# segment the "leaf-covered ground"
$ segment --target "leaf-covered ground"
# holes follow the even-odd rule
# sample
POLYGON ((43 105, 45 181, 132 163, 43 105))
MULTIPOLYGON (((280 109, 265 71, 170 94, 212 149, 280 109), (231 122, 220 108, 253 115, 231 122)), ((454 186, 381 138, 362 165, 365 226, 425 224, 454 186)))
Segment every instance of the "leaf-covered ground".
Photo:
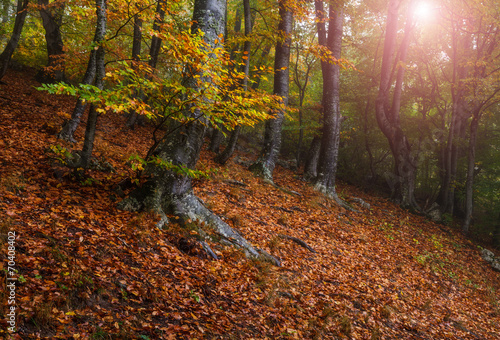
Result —
MULTIPOLYGON (((1 268, 5 276, 8 268, 8 231, 16 232, 15 249, 16 288, 15 292, 17 333, 7 333, 7 318, 0 319, 0 338, 26 339, 45 338, 98 339, 497 339, 500 333, 500 278, 480 256, 480 248, 449 227, 434 224, 399 208, 383 198, 370 196, 353 187, 339 184, 338 191, 346 201, 358 196, 371 205, 370 209, 351 203, 359 212, 347 211, 316 193, 294 173, 277 167, 275 181, 282 189, 274 187, 253 176, 239 163, 254 156, 241 154, 225 168, 211 162, 212 154, 204 153, 199 167, 212 170, 211 180, 196 181, 195 190, 205 203, 256 246, 278 257, 283 262, 281 267, 246 259, 237 249, 209 242, 221 260, 210 260, 194 240, 195 228, 190 230, 171 225, 160 231, 155 226, 158 218, 150 214, 135 214, 116 210, 116 203, 123 194, 116 185, 135 174, 126 163, 132 153, 144 154, 151 140, 151 131, 147 128, 124 130, 124 118, 110 114, 100 118, 95 153, 98 159, 107 161, 116 169, 115 173, 94 170, 81 177, 58 165, 54 145, 70 147, 54 137, 65 117, 72 110, 74 99, 50 96, 35 90, 32 73, 8 73, 0 90, 0 200, 1 268), (310 250, 292 239, 308 244, 310 250)), ((0 294, 0 315, 7 315, 10 292, 2 279, 0 294)), ((82 141, 83 123, 76 137, 82 141)))

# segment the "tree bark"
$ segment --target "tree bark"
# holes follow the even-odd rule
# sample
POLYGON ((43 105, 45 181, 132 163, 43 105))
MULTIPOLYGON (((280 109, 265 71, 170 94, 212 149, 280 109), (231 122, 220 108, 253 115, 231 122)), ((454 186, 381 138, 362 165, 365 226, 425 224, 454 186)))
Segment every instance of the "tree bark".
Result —
MULTIPOLYGON (((151 42, 150 51, 150 55, 149 66, 154 69, 156 68, 158 60, 159 54, 161 48, 162 40, 158 35, 153 35, 151 42)), ((159 32, 161 28, 160 26, 164 22, 165 12, 165 8, 167 4, 167 0, 158 0, 155 18, 153 24, 153 32, 159 32)))
POLYGON ((466 192, 465 213, 466 213, 464 221, 462 228, 462 232, 468 235, 472 219, 473 209, 473 190, 475 170, 475 165, 476 145, 478 128, 480 116, 480 111, 474 113, 472 121, 470 125, 470 131, 468 157, 468 164, 466 184, 466 192))
POLYGON ((310 76, 310 73, 315 62, 315 59, 309 60, 306 55, 305 59, 306 69, 304 77, 304 82, 302 83, 300 79, 299 70, 300 45, 297 41, 296 48, 297 52, 294 70, 294 74, 293 79, 298 89, 299 93, 299 107, 298 111, 299 125, 299 138, 297 144, 296 158, 298 170, 301 166, 302 159, 301 158, 301 152, 303 140, 304 133, 303 118, 303 105, 305 97, 310 76))
MULTIPOLYGON (((106 14, 104 9, 107 3, 107 0, 96 0, 96 11, 97 19, 95 33, 93 40, 93 44, 99 46, 97 49, 91 48, 89 59, 86 72, 81 83, 87 85, 93 84, 98 67, 97 62, 99 53, 104 53, 102 46, 102 42, 105 36, 107 23, 106 22, 106 14)), ((77 142, 74 138, 74 134, 79 124, 84 111, 87 105, 79 98, 78 98, 70 120, 64 123, 62 129, 58 135, 58 138, 71 142, 77 142)))
MULTIPOLYGON (((251 46, 250 35, 252 32, 252 19, 250 5, 250 0, 243 0, 244 14, 244 21, 245 39, 243 50, 243 54, 244 62, 242 68, 242 72, 244 73, 244 77, 241 84, 243 91, 246 91, 248 86, 248 81, 250 66, 250 58, 251 46)), ((241 125, 237 125, 232 132, 227 144, 226 148, 220 153, 216 156, 215 161, 221 164, 225 164, 230 158, 233 154, 238 140, 241 129, 241 125)))
POLYGON ((61 27, 63 15, 65 7, 65 3, 57 3, 53 6, 49 5, 49 0, 37 0, 40 7, 40 13, 45 31, 45 36, 47 49, 48 61, 46 67, 41 70, 40 71, 37 76, 40 82, 47 82, 51 83, 56 82, 63 81, 65 77, 64 74, 64 44, 62 38, 60 27, 61 27))
POLYGON ((304 168, 304 178, 308 181, 314 180, 317 176, 317 169, 320 151, 321 145, 321 139, 319 136, 315 136, 312 141, 309 149, 304 168))
POLYGON ((341 116, 340 111, 340 67, 337 62, 341 55, 341 50, 343 23, 343 13, 342 9, 333 3, 329 3, 328 30, 328 35, 325 26, 325 14, 322 1, 316 0, 315 5, 317 16, 318 41, 321 46, 330 53, 330 60, 321 59, 321 64, 323 79, 323 95, 322 99, 323 113, 323 125, 320 152, 317 175, 314 181, 315 187, 318 191, 324 192, 333 197, 338 198, 335 190, 335 178, 337 166, 340 137, 341 116))
POLYGON ((19 42, 24 24, 27 13, 27 8, 30 0, 18 0, 17 7, 16 16, 13 30, 11 36, 4 49, 4 50, 0 56, 0 80, 4 77, 6 73, 12 56, 19 42))
POLYGON ((267 44, 264 48, 261 54, 260 60, 257 67, 257 71, 251 86, 253 90, 255 90, 259 88, 261 79, 262 79, 262 72, 260 69, 261 66, 264 65, 272 47, 272 45, 271 44, 267 44))
MULTIPOLYGON (((151 41, 148 64, 151 68, 153 72, 156 68, 162 43, 162 39, 156 34, 161 31, 161 26, 164 21, 165 14, 166 0, 158 0, 153 27, 153 35, 151 41)), ((132 53, 132 59, 138 62, 141 49, 142 33, 142 20, 137 14, 134 19, 134 33, 132 53)), ((137 123, 142 124, 145 117, 139 115, 135 112, 131 112, 127 124, 129 128, 133 129, 137 123)), ((143 101, 144 99, 144 94, 140 93, 139 95, 143 101)))
MULTIPOLYGON (((140 61, 141 46, 142 38, 142 20, 138 14, 134 14, 134 28, 133 32, 132 53, 132 69, 137 69, 137 65, 140 61)), ((136 111, 131 111, 128 118, 127 122, 127 126, 132 129, 134 128, 139 116, 136 111)), ((136 93, 135 96, 142 97, 142 93, 136 93)))
MULTIPOLYGON (((274 86, 273 93, 280 97, 285 108, 288 103, 289 87, 289 67, 290 53, 291 35, 293 23, 293 14, 287 5, 285 0, 279 0, 279 7, 280 21, 278 27, 279 37, 275 53, 274 76, 274 86)), ((281 145, 281 130, 285 112, 285 109, 275 112, 276 118, 267 120, 265 125, 264 144, 259 158, 255 163, 250 166, 250 170, 267 180, 273 183, 273 173, 279 153, 281 145)))
MULTIPOLYGON (((87 120, 84 141, 82 149, 79 154, 80 158, 76 167, 85 169, 90 168, 98 117, 98 113, 94 104, 91 104, 87 120)), ((98 46, 95 56, 95 86, 102 90, 103 88, 103 80, 105 76, 105 51, 103 45, 98 46)), ((104 37, 107 25, 107 0, 96 0, 96 12, 97 16, 96 31, 96 36, 100 36, 104 37)))
POLYGON ((451 89, 452 101, 452 108, 451 119, 447 143, 444 153, 442 176, 442 181, 438 199, 443 213, 454 215, 455 191, 458 169, 457 171, 458 161, 462 152, 462 145, 465 139, 467 121, 470 115, 466 102, 466 90, 464 82, 468 76, 468 72, 465 63, 467 59, 465 55, 472 49, 472 43, 471 36, 465 35, 461 36, 459 28, 455 27, 452 36, 452 50, 453 76, 451 89))
POLYGON ((414 196, 415 186, 416 162, 413 156, 410 144, 401 127, 399 116, 404 75, 404 66, 409 45, 410 35, 413 25, 411 10, 411 3, 408 12, 404 35, 398 54, 400 58, 394 58, 397 71, 396 79, 394 85, 391 71, 393 56, 396 49, 396 41, 398 29, 398 13, 402 0, 391 0, 389 4, 382 62, 380 86, 375 108, 378 125, 388 140, 395 164, 394 173, 388 180, 391 187, 393 199, 403 207, 420 210, 414 196), (393 86, 392 105, 390 103, 390 91, 393 86))

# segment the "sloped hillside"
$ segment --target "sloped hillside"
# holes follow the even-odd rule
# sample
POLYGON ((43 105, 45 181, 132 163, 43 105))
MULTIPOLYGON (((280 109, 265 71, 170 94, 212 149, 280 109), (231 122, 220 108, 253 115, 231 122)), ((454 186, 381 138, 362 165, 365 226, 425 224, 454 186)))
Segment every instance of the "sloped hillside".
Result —
MULTIPOLYGON (((369 196, 354 187, 339 184, 338 193, 358 211, 346 211, 314 191, 293 172, 278 167, 275 178, 278 188, 252 176, 241 163, 252 159, 253 155, 241 154, 226 167, 215 165, 209 152, 203 154, 200 167, 211 172, 211 179, 196 181, 195 190, 205 203, 253 244, 280 259, 281 267, 245 258, 239 250, 216 243, 217 234, 208 243, 219 259, 211 259, 196 240, 196 228, 181 228, 173 223, 161 231, 155 227, 158 217, 148 213, 134 214, 117 210, 116 203, 126 193, 116 187, 136 174, 125 164, 132 153, 144 154, 150 142, 151 131, 146 127, 132 131, 124 129, 124 118, 110 114, 100 118, 95 154, 103 165, 105 160, 114 168, 114 172, 93 170, 84 175, 72 172, 57 163, 62 147, 71 147, 53 137, 72 107, 72 98, 49 96, 34 89, 33 74, 28 73, 9 73, 0 89, 0 221, 2 273, 16 280, 1 280, 0 315, 7 315, 14 305, 16 333, 9 332, 9 316, 0 319, 0 338, 25 339, 48 338, 75 339, 477 339, 498 339, 500 332, 500 276, 480 257, 480 247, 467 240, 454 230, 408 213, 382 198, 369 196), (371 204, 369 209, 351 201, 356 196, 371 204)), ((84 127, 80 126, 77 139, 81 141, 84 127)))

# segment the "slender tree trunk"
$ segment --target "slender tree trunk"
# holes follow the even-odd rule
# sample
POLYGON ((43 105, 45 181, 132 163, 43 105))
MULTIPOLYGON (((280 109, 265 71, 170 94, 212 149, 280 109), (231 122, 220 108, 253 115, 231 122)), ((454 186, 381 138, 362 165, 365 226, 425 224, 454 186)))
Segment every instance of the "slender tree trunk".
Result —
POLYGON ((27 13, 27 8, 30 0, 18 0, 16 16, 13 30, 11 36, 4 49, 4 50, 0 56, 0 80, 4 77, 6 73, 12 56, 19 42, 24 24, 27 13))
MULTIPOLYGON (((96 109, 95 105, 91 105, 89 112, 86 126, 84 142, 82 150, 80 154, 80 163, 78 167, 84 168, 88 168, 90 165, 93 148, 98 117, 98 113, 96 109)), ((97 16, 96 31, 96 36, 100 36, 104 37, 107 25, 107 0, 96 0, 96 12, 97 16)), ((101 44, 96 51, 95 74, 96 72, 95 81, 95 86, 102 90, 103 88, 103 80, 105 76, 105 52, 104 48, 101 44)))
POLYGON ((312 68, 314 64, 314 59, 311 61, 306 58, 305 63, 307 67, 304 77, 304 81, 302 84, 300 80, 299 69, 300 45, 297 41, 296 50, 297 50, 294 71, 294 75, 293 79, 299 91, 299 106, 298 110, 299 126, 299 139, 298 137, 296 156, 297 166, 298 170, 301 166, 302 159, 301 158, 301 152, 303 140, 304 133, 303 118, 303 105, 309 80, 309 76, 312 68))
POLYGON ((323 80, 323 95, 322 99, 323 113, 323 126, 317 176, 314 182, 316 189, 320 191, 328 194, 335 198, 337 197, 335 190, 335 179, 337 166, 340 135, 341 116, 340 111, 340 67, 337 62, 341 55, 341 50, 343 23, 343 12, 341 6, 329 3, 328 36, 325 26, 325 17, 322 1, 316 0, 315 5, 317 13, 318 23, 318 38, 319 44, 329 51, 330 57, 334 60, 321 60, 323 80))
MULTIPOLYGON (((244 19, 245 39, 243 50, 243 57, 244 61, 242 71, 244 73, 244 77, 241 85, 244 91, 246 91, 248 86, 248 81, 250 66, 250 58, 251 46, 250 35, 252 32, 252 19, 250 5, 250 0, 243 0, 244 14, 244 19)), ((215 161, 221 164, 225 164, 230 158, 233 154, 238 140, 241 129, 241 125, 237 125, 232 132, 226 147, 223 152, 222 152, 216 156, 215 161)))
MULTIPOLYGON (((132 69, 137 69, 137 65, 140 61, 141 46, 142 38, 142 20, 138 14, 134 14, 134 28, 133 32, 132 53, 132 69)), ((137 112, 133 111, 129 113, 129 117, 127 122, 127 126, 132 129, 134 128, 137 121, 138 120, 138 116, 137 112)), ((136 96, 143 97, 142 93, 136 93, 136 96)))
POLYGON ((252 89, 255 90, 259 88, 261 79, 262 79, 262 72, 260 69, 261 66, 264 65, 272 47, 272 45, 271 44, 267 44, 264 48, 261 54, 259 63, 258 64, 257 68, 258 70, 255 76, 253 77, 254 79, 252 83, 252 89))
POLYGON ((395 85, 393 84, 391 68, 394 52, 396 48, 396 41, 398 29, 398 14, 402 1, 400 0, 390 0, 387 20, 379 92, 376 102, 376 112, 377 122, 380 128, 388 140, 389 144, 395 163, 394 174, 389 180, 393 194, 393 199, 403 207, 419 210, 414 194, 415 188, 416 163, 412 154, 410 144, 401 127, 399 115, 404 75, 404 65, 406 61, 406 56, 409 45, 410 35, 413 25, 411 9, 411 3, 408 12, 406 25, 403 39, 398 53, 399 57, 395 59, 395 63, 397 70, 395 85), (394 88, 392 99, 392 105, 390 105, 390 91, 393 86, 394 88))
MULTIPOLYGON (((280 0, 279 5, 280 21, 278 26, 278 30, 280 37, 276 46, 274 72, 274 88, 273 93, 281 97, 284 108, 288 104, 289 86, 289 67, 290 55, 291 33, 293 25, 293 14, 286 5, 285 0, 280 0)), ((273 182, 273 173, 279 153, 281 145, 281 131, 285 109, 275 112, 276 118, 266 121, 264 139, 264 145, 259 158, 249 169, 269 181, 273 182)))
POLYGON ((457 178, 457 167, 465 138, 467 121, 470 116, 470 112, 465 101, 466 91, 466 86, 464 80, 468 78, 469 74, 468 69, 466 65, 470 58, 469 54, 473 48, 472 35, 462 33, 460 19, 456 18, 453 22, 453 28, 451 40, 453 74, 451 90, 452 102, 452 108, 451 119, 447 143, 444 153, 443 161, 444 169, 441 170, 443 174, 440 192, 438 198, 443 213, 454 214, 455 194, 455 190, 457 178))
MULTIPOLYGON (((218 126, 215 126, 212 134, 210 143, 209 150, 217 154, 215 158, 218 158, 220 153, 220 148, 225 139, 225 135, 229 132, 222 124, 218 124, 218 126)), ((242 12, 239 5, 236 11, 234 27, 233 31, 235 36, 237 36, 240 34, 242 23, 242 12)), ((236 60, 236 56, 239 49, 239 44, 235 43, 232 47, 230 53, 230 60, 234 62, 236 60)), ((226 42, 227 40, 228 33, 226 29, 226 42)), ((232 72, 231 68, 228 72, 232 72)))
POLYGON ((304 134, 303 117, 303 111, 302 104, 298 103, 300 104, 298 115, 299 121, 298 120, 299 126, 299 137, 297 142, 296 159, 297 165, 297 169, 301 168, 302 163, 302 159, 301 154, 302 147, 304 134))
POLYGON ((466 213, 464 221, 462 228, 462 232, 465 234, 469 233, 473 212, 473 189, 475 170, 475 162, 476 148, 477 136, 480 114, 479 112, 475 112, 472 119, 470 127, 470 134, 468 156, 468 164, 466 184, 466 200, 465 213, 466 213))
POLYGON ((65 7, 65 3, 57 3, 54 5, 49 5, 49 0, 38 0, 38 2, 45 32, 48 59, 47 66, 38 73, 37 78, 42 82, 58 82, 64 80, 64 44, 63 42, 60 28, 62 24, 62 20, 65 7))
MULTIPOLYGON (((71 142, 77 142, 74 138, 74 134, 80 122, 82 116, 87 105, 79 98, 78 98, 70 120, 64 123, 61 131, 58 136, 61 139, 71 142)), ((104 39, 106 31, 106 14, 101 8, 105 8, 107 0, 96 0, 96 8, 97 20, 95 34, 93 40, 93 44, 101 46, 102 42, 104 39)), ((93 83, 96 76, 97 68, 98 53, 100 53, 101 47, 97 48, 99 49, 92 48, 90 54, 86 72, 81 83, 87 85, 89 85, 93 83)))
MULTIPOLYGON (((163 24, 165 15, 165 9, 167 2, 166 0, 158 0, 153 25, 153 34, 151 41, 148 64, 151 68, 153 73, 156 68, 162 43, 162 39, 158 35, 161 29, 161 25, 163 24)), ((134 20, 134 31, 132 59, 138 62, 141 49, 142 33, 142 20, 137 14, 134 20)), ((129 128, 133 129, 137 123, 142 124, 144 120, 144 117, 139 115, 135 112, 131 112, 127 124, 129 128)), ((139 97, 144 101, 144 94, 140 92, 139 97)))
MULTIPOLYGON (((150 51, 150 55, 149 66, 154 69, 156 68, 158 60, 159 54, 161 48, 162 40, 158 35, 153 35, 151 42, 150 51)), ((161 24, 164 22, 165 12, 165 8, 167 4, 167 0, 158 0, 156 11, 155 19, 153 25, 153 32, 159 32, 161 28, 161 24)))
POLYGON ((447 143, 444 153, 444 175, 439 196, 442 211, 451 215, 454 214, 455 192, 458 170, 458 161, 462 152, 463 147, 462 145, 465 141, 466 122, 469 116, 469 115, 466 111, 464 100, 462 95, 457 95, 461 98, 456 98, 453 103, 452 114, 447 143))
POLYGON ((210 137, 210 139, 209 150, 217 154, 219 153, 221 144, 224 140, 224 136, 221 130, 225 128, 223 126, 213 127, 213 131, 210 137))
POLYGON ((312 141, 308 151, 306 160, 304 168, 304 176, 305 180, 310 181, 314 180, 317 176, 317 169, 320 152, 321 144, 321 139, 319 136, 315 136, 312 141))

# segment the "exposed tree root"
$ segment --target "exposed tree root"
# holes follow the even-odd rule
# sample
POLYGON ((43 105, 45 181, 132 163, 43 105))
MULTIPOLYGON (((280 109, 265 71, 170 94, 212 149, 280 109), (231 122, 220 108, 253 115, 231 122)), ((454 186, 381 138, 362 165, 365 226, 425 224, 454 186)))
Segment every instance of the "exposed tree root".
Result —
MULTIPOLYGON (((221 237, 223 243, 231 244, 243 250, 246 256, 250 258, 259 258, 274 264, 280 267, 280 261, 271 255, 264 251, 253 247, 249 242, 204 205, 200 199, 191 192, 181 196, 173 196, 166 199, 162 199, 162 203, 158 204, 159 200, 158 193, 149 191, 154 195, 145 200, 143 190, 138 190, 130 197, 120 202, 119 208, 130 211, 137 211, 145 209, 154 211, 161 214, 163 222, 166 222, 166 214, 171 214, 178 217, 181 224, 192 222, 203 224, 213 229, 217 235, 221 237), (142 204, 139 202, 150 202, 147 204, 142 204)), ((211 257, 216 258, 215 254, 208 246, 209 252, 202 242, 203 247, 211 257)))
POLYGON ((305 242, 302 240, 298 238, 282 234, 278 234, 279 237, 283 238, 288 239, 303 247, 313 253, 317 253, 316 251, 305 242))
POLYGON ((370 204, 365 202, 363 199, 356 197, 352 198, 351 197, 351 201, 359 204, 362 208, 369 209, 371 208, 370 204))
POLYGON ((337 192, 336 194, 335 188, 328 188, 325 186, 320 184, 316 184, 314 187, 315 190, 325 195, 336 202, 336 204, 344 208, 349 211, 355 212, 359 212, 357 210, 352 207, 347 203, 338 197, 337 192))

